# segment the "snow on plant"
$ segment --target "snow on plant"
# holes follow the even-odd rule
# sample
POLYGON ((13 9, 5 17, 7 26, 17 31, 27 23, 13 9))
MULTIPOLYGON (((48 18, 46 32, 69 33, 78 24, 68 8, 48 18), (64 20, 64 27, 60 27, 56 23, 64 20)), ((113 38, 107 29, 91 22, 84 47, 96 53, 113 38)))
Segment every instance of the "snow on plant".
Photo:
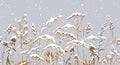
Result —
POLYGON ((58 21, 62 19, 64 17, 60 15, 61 16, 58 16, 54 18, 52 18, 48 21, 47 21, 45 25, 48 26, 49 26, 58 21))
POLYGON ((15 27, 17 26, 11 24, 9 25, 8 26, 5 33, 4 34, 6 35, 1 35, 0 37, 1 49, 0 47, 1 54, 0 61, 0 65, 119 65, 120 63, 120 52, 119 50, 120 40, 119 36, 117 39, 115 32, 116 32, 115 29, 114 22, 113 24, 112 20, 107 20, 101 28, 99 32, 97 32, 93 30, 92 25, 89 23, 84 22, 84 19, 86 15, 87 14, 75 12, 66 18, 64 18, 61 15, 56 17, 52 18, 45 23, 44 27, 43 27, 40 29, 39 30, 35 24, 30 24, 27 19, 27 14, 24 14, 22 18, 17 21, 18 23, 18 27, 15 27), (50 27, 54 27, 54 23, 58 24, 56 23, 63 21, 67 21, 65 20, 72 22, 71 24, 66 22, 67 23, 60 24, 55 28, 53 30, 49 30, 50 27), (44 30, 46 33, 41 32, 44 30), (47 33, 47 31, 50 31, 50 33, 47 33), (94 34, 90 33, 92 32, 94 31, 94 32, 94 34), (106 33, 106 32, 110 32, 111 33, 106 33))

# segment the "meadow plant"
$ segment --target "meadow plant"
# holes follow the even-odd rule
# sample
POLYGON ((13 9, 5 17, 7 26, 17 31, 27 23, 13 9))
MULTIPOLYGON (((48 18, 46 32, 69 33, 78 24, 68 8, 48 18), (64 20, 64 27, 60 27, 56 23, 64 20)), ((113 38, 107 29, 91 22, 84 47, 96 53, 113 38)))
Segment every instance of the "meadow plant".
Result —
POLYGON ((104 23, 99 32, 97 32, 93 30, 92 24, 87 22, 84 22, 84 19, 86 15, 85 13, 79 13, 77 12, 72 14, 66 18, 63 16, 62 15, 52 18, 46 22, 46 24, 40 29, 39 30, 35 24, 30 24, 27 19, 27 14, 24 14, 22 18, 17 21, 18 25, 19 26, 15 26, 11 24, 9 25, 8 26, 4 34, 6 35, 2 36, 1 34, 0 38, 1 48, 0 47, 1 54, 0 61, 0 65, 119 65, 120 63, 120 50, 115 47, 120 45, 120 38, 116 38, 115 29, 114 23, 110 20, 106 20, 108 21, 104 23), (62 21, 61 20, 65 22, 66 23, 60 24, 56 27, 53 26, 57 24, 62 21), (52 30, 50 30, 48 29, 52 27, 53 27, 52 30), (111 34, 110 34, 105 32, 111 32, 111 34), (94 31, 94 32, 94 34, 92 33, 90 33, 92 32, 94 31), (109 38, 110 36, 111 35, 111 38, 109 38), (49 33, 46 32, 50 31, 49 32, 49 33), (106 35, 108 34, 109 36, 106 35))

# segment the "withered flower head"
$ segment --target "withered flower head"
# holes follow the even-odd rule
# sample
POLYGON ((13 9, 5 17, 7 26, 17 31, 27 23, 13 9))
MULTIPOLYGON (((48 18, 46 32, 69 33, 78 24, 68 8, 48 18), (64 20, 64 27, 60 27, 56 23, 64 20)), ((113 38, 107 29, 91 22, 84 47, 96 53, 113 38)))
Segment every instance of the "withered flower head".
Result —
POLYGON ((23 16, 23 20, 26 20, 27 16, 27 14, 24 14, 23 16))
POLYGON ((11 41, 14 42, 16 42, 17 37, 16 36, 12 36, 14 37, 11 37, 11 41))
POLYGON ((92 44, 90 44, 89 49, 91 51, 95 50, 97 48, 92 44))
POLYGON ((27 40, 26 38, 23 42, 24 44, 28 44, 29 42, 28 38, 27 40))
POLYGON ((6 41, 2 41, 2 44, 6 47, 8 47, 8 42, 6 41))
POLYGON ((79 59, 79 56, 77 55, 74 56, 75 59, 79 59))

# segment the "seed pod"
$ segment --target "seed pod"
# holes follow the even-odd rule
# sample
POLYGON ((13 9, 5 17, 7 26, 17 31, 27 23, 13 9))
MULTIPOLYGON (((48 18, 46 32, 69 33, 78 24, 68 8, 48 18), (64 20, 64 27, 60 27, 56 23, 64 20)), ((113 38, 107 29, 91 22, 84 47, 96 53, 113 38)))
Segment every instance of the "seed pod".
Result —
POLYGON ((8 47, 8 42, 6 41, 2 41, 2 44, 6 47, 8 47))
POLYGON ((41 57, 37 54, 30 54, 32 55, 28 55, 33 59, 37 59, 41 61, 44 61, 44 58, 41 57))
POLYGON ((14 42, 16 42, 17 37, 16 36, 12 36, 14 37, 11 37, 11 41, 14 42))

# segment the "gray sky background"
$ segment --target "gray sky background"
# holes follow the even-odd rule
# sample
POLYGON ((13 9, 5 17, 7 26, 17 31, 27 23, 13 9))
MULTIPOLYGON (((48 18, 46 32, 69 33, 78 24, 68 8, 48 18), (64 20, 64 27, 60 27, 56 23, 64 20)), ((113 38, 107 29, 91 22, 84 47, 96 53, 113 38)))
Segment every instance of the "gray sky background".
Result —
MULTIPOLYGON (((105 16, 110 14, 111 18, 115 24, 118 29, 120 28, 119 23, 120 25, 120 13, 119 15, 120 9, 120 0, 0 0, 0 28, 1 32, 0 30, 0 35, 2 34, 4 29, 6 29, 7 26, 11 23, 15 25, 17 25, 16 21, 20 18, 26 13, 28 16, 28 21, 31 23, 33 23, 39 27, 37 28, 41 28, 43 26, 42 24, 44 23, 52 17, 57 17, 55 16, 61 15, 68 16, 74 12, 80 12, 87 13, 87 15, 85 19, 85 22, 91 22, 92 26, 96 28, 93 29, 97 30, 101 28, 100 27, 103 23, 104 21, 105 23, 105 16)), ((119 30, 116 31, 119 32, 119 30)))

